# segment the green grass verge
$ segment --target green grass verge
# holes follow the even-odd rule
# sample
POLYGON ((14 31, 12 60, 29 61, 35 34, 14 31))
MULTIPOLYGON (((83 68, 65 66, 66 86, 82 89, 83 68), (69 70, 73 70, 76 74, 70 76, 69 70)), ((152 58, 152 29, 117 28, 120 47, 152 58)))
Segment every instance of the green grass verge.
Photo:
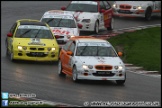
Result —
POLYGON ((161 75, 161 27, 152 27, 154 28, 149 28, 141 30, 138 30, 134 32, 124 33, 114 37, 112 37, 109 39, 108 40, 114 47, 117 51, 121 51, 121 48, 124 54, 122 58, 122 60, 126 63, 131 63, 138 66, 142 66, 145 69, 149 71, 159 71, 161 75))

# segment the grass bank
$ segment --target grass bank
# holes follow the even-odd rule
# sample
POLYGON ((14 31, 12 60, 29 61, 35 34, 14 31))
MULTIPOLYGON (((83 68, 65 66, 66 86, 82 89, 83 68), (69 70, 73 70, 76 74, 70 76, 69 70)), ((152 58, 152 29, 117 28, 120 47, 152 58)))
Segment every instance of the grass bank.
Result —
POLYGON ((159 71, 161 74, 161 27, 152 27, 154 28, 149 28, 141 30, 138 30, 134 32, 124 33, 114 37, 112 37, 109 39, 108 40, 114 47, 117 51, 121 51, 124 53, 122 58, 125 63, 131 63, 137 66, 141 66, 145 69, 149 71, 159 71))

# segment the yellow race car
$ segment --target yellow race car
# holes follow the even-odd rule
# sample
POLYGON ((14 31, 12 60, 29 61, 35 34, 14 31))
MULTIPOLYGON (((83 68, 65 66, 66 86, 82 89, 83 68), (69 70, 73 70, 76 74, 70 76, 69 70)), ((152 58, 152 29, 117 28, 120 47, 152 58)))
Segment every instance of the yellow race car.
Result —
POLYGON ((59 47, 55 37, 50 28, 48 25, 48 24, 38 21, 40 20, 25 19, 21 19, 23 20, 18 20, 14 23, 9 32, 7 35, 6 42, 6 53, 7 57, 9 57, 11 61, 18 60, 24 60, 41 61, 58 61, 59 49, 59 47))

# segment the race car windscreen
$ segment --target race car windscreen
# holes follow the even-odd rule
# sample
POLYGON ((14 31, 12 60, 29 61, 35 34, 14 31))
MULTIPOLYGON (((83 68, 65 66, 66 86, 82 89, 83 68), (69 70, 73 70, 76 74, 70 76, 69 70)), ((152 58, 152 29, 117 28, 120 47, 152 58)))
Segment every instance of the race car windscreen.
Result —
POLYGON ((43 18, 42 21, 43 22, 47 23, 50 27, 63 27, 72 28, 76 28, 76 25, 74 20, 73 19, 69 19, 55 18, 43 18))
POLYGON ((54 38, 51 31, 50 30, 50 29, 44 26, 40 27, 42 26, 38 26, 28 25, 30 26, 26 25, 22 25, 20 26, 19 26, 16 32, 15 37, 20 38, 35 38, 50 39, 54 39, 54 38))
POLYGON ((75 4, 70 4, 66 9, 66 11, 74 11, 87 12, 98 12, 98 10, 97 5, 85 4, 77 4, 73 3, 75 4))
POLYGON ((77 47, 76 56, 97 56, 112 57, 117 57, 117 55, 111 46, 110 47, 100 46, 79 46, 77 47))

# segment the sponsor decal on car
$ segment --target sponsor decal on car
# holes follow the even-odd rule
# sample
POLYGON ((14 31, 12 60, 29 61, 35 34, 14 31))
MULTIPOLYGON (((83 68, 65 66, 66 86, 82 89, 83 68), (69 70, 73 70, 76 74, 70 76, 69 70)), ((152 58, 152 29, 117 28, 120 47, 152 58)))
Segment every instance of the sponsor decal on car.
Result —
POLYGON ((51 31, 56 34, 63 34, 68 35, 70 32, 66 30, 54 29, 51 31))
POLYGON ((45 44, 40 42, 40 39, 38 38, 33 38, 30 40, 32 41, 27 44, 30 45, 41 45, 45 46, 45 44))
POLYGON ((31 25, 21 25, 17 28, 20 29, 36 29, 49 30, 49 28, 45 26, 41 26, 31 25))

